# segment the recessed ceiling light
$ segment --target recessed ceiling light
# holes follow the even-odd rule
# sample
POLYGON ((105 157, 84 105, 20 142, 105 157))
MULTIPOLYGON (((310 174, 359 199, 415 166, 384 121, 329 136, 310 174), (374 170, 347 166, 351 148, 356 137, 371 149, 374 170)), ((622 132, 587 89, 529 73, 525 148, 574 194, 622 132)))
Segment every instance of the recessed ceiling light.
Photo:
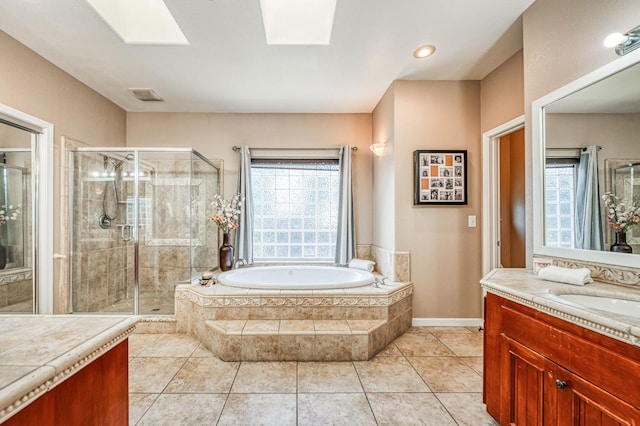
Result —
POLYGON ((431 45, 425 45, 420 47, 414 51, 413 55, 415 58, 422 59, 430 56, 434 54, 436 50, 435 46, 431 45))
POLYGON ((263 22, 267 43, 273 45, 328 45, 330 41, 335 9, 337 0, 260 0, 263 22))
POLYGON ((119 36, 128 44, 189 44, 187 40, 163 0, 86 0, 92 7, 112 29, 119 36))

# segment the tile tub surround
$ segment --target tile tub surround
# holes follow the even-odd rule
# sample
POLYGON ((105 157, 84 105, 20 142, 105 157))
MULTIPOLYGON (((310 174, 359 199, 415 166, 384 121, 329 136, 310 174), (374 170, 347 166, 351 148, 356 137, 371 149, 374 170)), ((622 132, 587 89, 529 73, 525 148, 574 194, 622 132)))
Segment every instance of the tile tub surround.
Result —
POLYGON ((488 415, 482 401, 482 333, 475 327, 412 327, 370 361, 324 362, 223 362, 191 336, 134 334, 130 339, 130 425, 182 424, 243 425, 261 424, 294 425, 453 425, 498 425, 488 415))
POLYGON ((176 290, 176 327, 178 332, 187 333, 197 338, 214 353, 226 361, 253 360, 310 360, 327 361, 368 359, 411 326, 413 283, 395 283, 377 288, 372 285, 358 288, 329 290, 252 290, 229 287, 217 284, 211 287, 203 287, 199 285, 179 285, 176 290))
POLYGON ((81 317, 69 315, 41 316, 10 315, 0 317, 0 424, 39 397, 74 374, 84 366, 120 343, 132 333, 139 318, 134 316, 90 316, 81 317))
POLYGON ((597 281, 583 286, 577 286, 542 280, 535 275, 532 270, 522 269, 505 269, 494 269, 481 279, 480 283, 486 291, 516 302, 593 331, 636 346, 640 346, 640 318, 633 317, 592 309, 564 301, 556 296, 560 294, 597 294, 610 297, 640 301, 640 290, 637 286, 617 285, 597 281))
POLYGON ((396 282, 407 282, 411 281, 410 270, 410 253, 406 252, 398 252, 386 249, 378 246, 372 245, 370 251, 370 260, 376 261, 376 271, 396 282))

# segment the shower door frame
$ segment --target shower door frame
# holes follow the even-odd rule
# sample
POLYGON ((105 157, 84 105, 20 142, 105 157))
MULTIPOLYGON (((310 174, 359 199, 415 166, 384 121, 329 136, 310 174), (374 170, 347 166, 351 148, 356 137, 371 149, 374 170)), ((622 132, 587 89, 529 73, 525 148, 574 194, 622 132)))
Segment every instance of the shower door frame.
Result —
MULTIPOLYGON (((180 153, 188 153, 196 156, 214 168, 218 173, 220 168, 193 148, 142 147, 97 147, 81 146, 68 149, 69 161, 74 152, 91 153, 133 153, 134 157, 134 208, 133 212, 134 218, 132 237, 133 241, 134 261, 134 273, 133 315, 139 315, 139 294, 140 288, 139 273, 139 212, 139 193, 140 153, 151 152, 180 153)), ((71 258, 73 255, 73 227, 70 226, 68 230, 68 242, 69 264, 71 265, 71 258)), ((72 307, 73 268, 68 267, 68 278, 70 286, 70 303, 72 307)), ((73 181, 73 167, 69 167, 68 172, 68 181, 70 185, 73 181)), ((73 212, 73 198, 71 195, 68 200, 69 206, 69 212, 73 212)), ((192 258, 191 247, 189 250, 189 268, 191 268, 192 258)), ((193 167, 193 160, 190 160, 190 168, 193 167)), ((192 173, 191 169, 189 175, 191 180, 192 173)))

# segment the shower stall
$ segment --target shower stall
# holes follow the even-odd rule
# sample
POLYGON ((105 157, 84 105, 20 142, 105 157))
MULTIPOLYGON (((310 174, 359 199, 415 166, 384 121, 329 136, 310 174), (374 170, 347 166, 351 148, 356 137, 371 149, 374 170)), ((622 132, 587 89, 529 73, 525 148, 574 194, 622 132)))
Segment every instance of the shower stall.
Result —
MULTIPOLYGON (((640 204, 640 161, 626 160, 608 160, 605 165, 610 171, 610 187, 612 192, 625 203, 627 209, 634 205, 640 204)), ((632 226, 626 233, 627 243, 632 247, 634 255, 640 253, 640 230, 638 226, 632 226)), ((610 235, 610 241, 613 242, 613 235, 610 235)))
POLYGON ((186 282, 203 271, 217 266, 218 231, 208 219, 209 206, 220 189, 220 168, 193 149, 135 148, 81 148, 71 149, 69 153, 69 208, 70 214, 69 237, 71 300, 71 311, 75 313, 119 313, 149 315, 169 315, 174 313, 174 291, 177 284, 186 282))

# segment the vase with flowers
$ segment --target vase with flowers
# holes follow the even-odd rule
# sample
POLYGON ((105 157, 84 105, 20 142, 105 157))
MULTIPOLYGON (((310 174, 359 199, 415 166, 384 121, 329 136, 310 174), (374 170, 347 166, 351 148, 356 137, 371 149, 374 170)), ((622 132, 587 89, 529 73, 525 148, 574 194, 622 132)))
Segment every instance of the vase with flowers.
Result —
MULTIPOLYGON (((21 213, 21 205, 16 206, 12 205, 8 206, 4 204, 0 206, 0 230, 1 228, 4 235, 6 232, 6 227, 3 226, 9 221, 16 221, 21 213)), ((7 262, 7 248, 0 243, 0 269, 5 269, 7 262)))
POLYGON ((212 203, 215 211, 210 218, 219 228, 223 235, 223 243, 219 250, 219 266, 222 271, 230 270, 233 266, 234 260, 234 252, 233 247, 230 243, 230 232, 238 228, 238 221, 241 210, 241 196, 238 194, 234 195, 231 200, 224 200, 220 195, 216 194, 212 203))
POLYGON ((610 226, 614 229, 616 241, 611 247, 611 252, 632 253, 632 247, 626 243, 626 234, 631 227, 640 223, 640 203, 632 201, 630 207, 622 200, 611 192, 607 192, 602 196, 605 206, 605 210, 610 226))

